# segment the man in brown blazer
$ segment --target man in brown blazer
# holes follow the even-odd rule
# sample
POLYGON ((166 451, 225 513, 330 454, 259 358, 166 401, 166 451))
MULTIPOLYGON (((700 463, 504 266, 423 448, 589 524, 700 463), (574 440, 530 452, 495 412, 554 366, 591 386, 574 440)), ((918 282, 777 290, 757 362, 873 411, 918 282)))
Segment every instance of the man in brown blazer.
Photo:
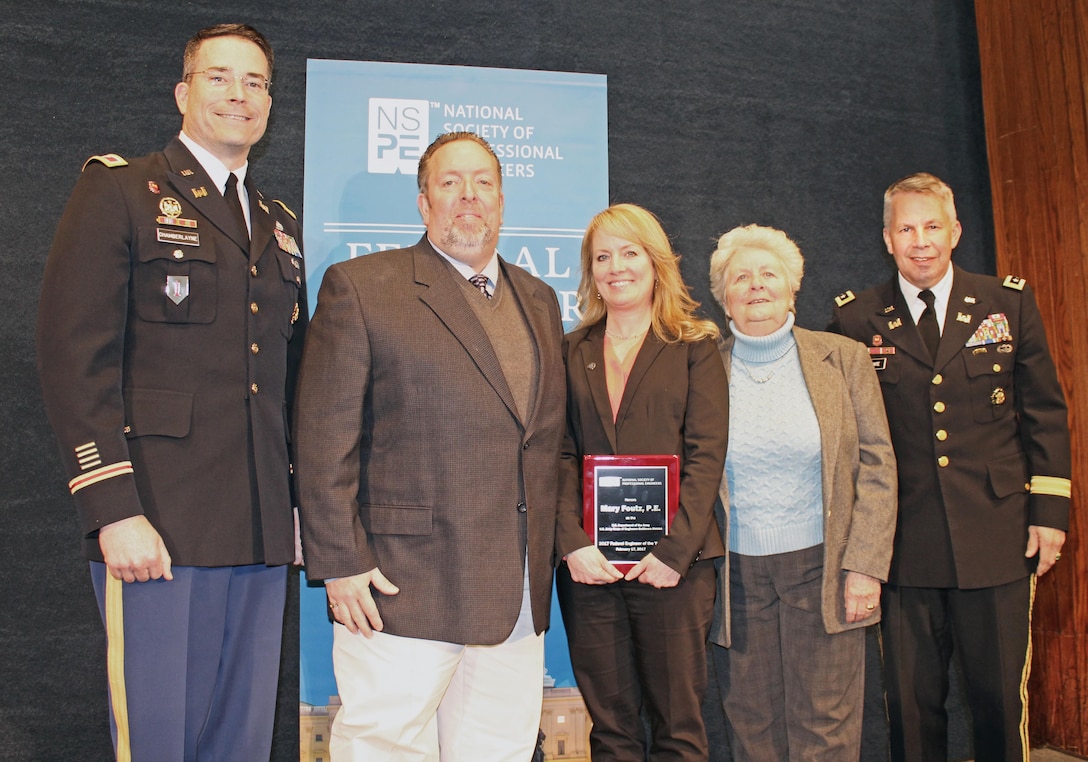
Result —
POLYGON ((565 383, 561 350, 562 331, 555 293, 541 281, 500 259, 495 249, 503 212, 500 165, 489 145, 471 132, 441 135, 420 159, 418 207, 428 232, 411 248, 377 253, 331 266, 324 277, 304 356, 297 409, 298 479, 308 575, 325 581, 334 627, 334 664, 342 705, 334 721, 330 748, 335 759, 527 760, 535 747, 542 698, 543 632, 548 626, 559 448, 564 425, 565 383))

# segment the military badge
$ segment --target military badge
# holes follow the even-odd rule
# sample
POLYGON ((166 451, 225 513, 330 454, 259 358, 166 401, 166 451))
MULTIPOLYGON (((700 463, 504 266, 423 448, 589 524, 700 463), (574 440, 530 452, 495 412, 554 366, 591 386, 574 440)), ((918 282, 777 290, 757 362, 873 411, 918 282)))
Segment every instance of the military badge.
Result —
POLYGON ((273 231, 280 249, 294 256, 301 256, 301 251, 294 237, 280 230, 273 231))
POLYGON ((970 347, 1011 341, 1013 338, 1011 334, 1007 317, 1004 313, 993 313, 980 323, 975 332, 965 346, 970 347))
POLYGON ((176 305, 180 305, 189 295, 189 276, 167 276, 165 292, 167 297, 176 305))
POLYGON ((159 209, 162 215, 169 218, 177 218, 181 216, 182 212, 182 207, 179 201, 172 197, 163 197, 159 203, 159 209))
POLYGON ((155 194, 159 194, 160 190, 159 185, 154 181, 148 180, 148 188, 151 193, 155 194))
POLYGON ((897 318, 894 320, 888 322, 888 330, 894 330, 902 326, 903 323, 902 318, 897 318))

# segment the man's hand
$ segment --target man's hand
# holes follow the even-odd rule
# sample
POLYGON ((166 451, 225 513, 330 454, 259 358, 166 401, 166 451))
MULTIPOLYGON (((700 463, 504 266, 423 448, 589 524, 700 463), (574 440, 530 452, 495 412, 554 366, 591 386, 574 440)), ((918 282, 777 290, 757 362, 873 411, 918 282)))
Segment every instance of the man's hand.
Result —
POLYGON ((845 609, 845 618, 848 623, 854 623, 862 621, 874 615, 880 603, 881 584, 879 580, 859 572, 849 571, 846 576, 844 589, 845 609))
POLYGON ((588 545, 570 553, 565 558, 573 581, 584 584, 599 585, 609 584, 618 580, 623 576, 604 556, 596 546, 588 545))
POLYGON ((1043 576, 1057 561, 1066 538, 1066 532, 1054 528, 1031 525, 1029 529, 1029 536, 1025 556, 1029 558, 1038 554, 1038 561, 1036 573, 1037 577, 1043 576))
POLYGON ((648 584, 656 588, 666 588, 675 587, 681 579, 681 575, 655 557, 651 552, 645 556, 625 575, 625 579, 629 581, 636 579, 644 584, 648 584))
POLYGON ((99 543, 105 563, 111 575, 128 583, 158 579, 172 580, 171 559, 160 535, 143 515, 137 515, 103 526, 99 532, 99 543))
POLYGON ((335 619, 346 627, 353 634, 361 633, 368 638, 372 637, 374 632, 383 630, 384 626, 370 589, 371 587, 385 595, 396 595, 400 589, 394 585, 376 567, 367 572, 326 582, 325 586, 330 608, 335 619))

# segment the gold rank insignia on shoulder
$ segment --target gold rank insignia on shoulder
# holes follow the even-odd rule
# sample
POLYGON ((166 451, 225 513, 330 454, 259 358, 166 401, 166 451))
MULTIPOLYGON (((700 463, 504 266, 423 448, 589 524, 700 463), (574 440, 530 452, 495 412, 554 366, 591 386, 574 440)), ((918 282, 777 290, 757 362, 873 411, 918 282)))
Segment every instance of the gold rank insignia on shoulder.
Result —
POLYGON ((273 199, 273 202, 281 207, 285 212, 289 214, 292 218, 297 220, 297 215, 282 201, 277 199, 273 199))
POLYGON ((1005 278, 1002 285, 1007 288, 1019 291, 1023 290, 1027 282, 1022 278, 1010 275, 1005 278))
POLYGON ((837 307, 843 307, 856 299, 856 297, 852 290, 848 290, 835 297, 834 301, 837 307))
POLYGON ((109 168, 113 168, 127 166, 129 162, 119 155, 111 152, 110 154, 96 155, 87 159, 81 169, 81 171, 85 170, 88 165, 93 162, 99 162, 109 168))

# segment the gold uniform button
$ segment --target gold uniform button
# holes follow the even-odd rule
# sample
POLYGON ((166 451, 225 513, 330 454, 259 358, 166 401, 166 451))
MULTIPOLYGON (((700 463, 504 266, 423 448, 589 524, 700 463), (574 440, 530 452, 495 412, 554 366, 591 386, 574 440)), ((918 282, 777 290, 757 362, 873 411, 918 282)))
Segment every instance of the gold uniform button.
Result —
POLYGON ((1025 483, 1025 489, 1026 491, 1030 491, 1030 486, 1031 488, 1030 481, 1029 483, 1025 483))
POLYGON ((931 381, 935 385, 940 385, 943 381, 943 376, 940 374, 936 374, 931 381))
POLYGON ((300 286, 301 284, 301 280, 300 276, 296 276, 295 281, 296 279, 296 284, 300 286))
POLYGON ((944 442, 947 438, 947 432, 942 429, 937 431, 935 435, 938 440, 944 442))
POLYGON ((995 373, 1001 371, 1002 367, 1000 364, 995 363, 992 367, 992 368, 995 373))
POLYGON ((177 249, 172 254, 175 259, 182 259, 184 256, 183 250, 177 249))
POLYGON ((258 384, 254 383, 252 383, 250 387, 250 391, 254 394, 258 394, 259 392, 259 388, 258 384))
POLYGON ((949 457, 941 455, 938 459, 938 465, 943 468, 949 466, 949 457))
POLYGON ((256 314, 259 312, 259 308, 257 303, 253 301, 250 305, 250 310, 252 314, 256 314))
POLYGON ((254 264, 250 269, 251 276, 256 277, 258 274, 258 270, 257 268, 254 264))
POLYGON ((252 343, 250 347, 250 352, 254 355, 258 354, 260 350, 259 345, 256 343, 252 343))
POLYGON ((943 413, 946 408, 945 403, 938 401, 933 406, 934 411, 938 413, 943 413))
POLYGON ((127 434, 131 433, 132 429, 130 425, 127 425, 123 427, 123 433, 127 434))

